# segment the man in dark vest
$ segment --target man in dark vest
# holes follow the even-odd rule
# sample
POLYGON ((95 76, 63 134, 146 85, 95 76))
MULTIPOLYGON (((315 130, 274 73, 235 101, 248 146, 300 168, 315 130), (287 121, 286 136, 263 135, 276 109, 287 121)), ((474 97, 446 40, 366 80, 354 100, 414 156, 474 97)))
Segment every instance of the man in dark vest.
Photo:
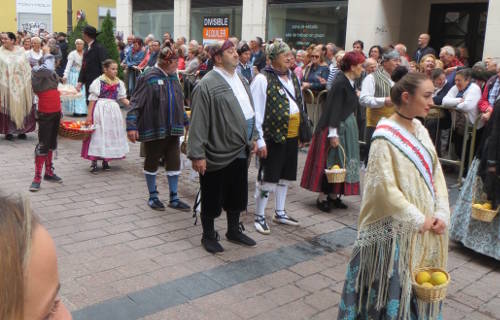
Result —
POLYGON ((276 223, 297 226, 299 222, 286 214, 285 207, 286 196, 289 183, 296 180, 298 156, 298 134, 300 119, 300 108, 302 108, 302 99, 299 81, 294 73, 289 70, 291 50, 285 42, 276 41, 266 47, 266 52, 271 62, 271 66, 264 68, 260 74, 256 76, 251 85, 252 96, 255 104, 256 120, 256 127, 260 137, 257 142, 258 146, 257 154, 260 159, 260 167, 258 177, 258 187, 256 191, 256 209, 254 225, 257 231, 263 234, 269 234, 270 230, 265 220, 265 210, 270 192, 275 192, 275 213, 272 220, 276 223))
POLYGON ((102 62, 107 59, 108 56, 105 48, 100 44, 96 40, 98 34, 96 29, 88 24, 83 30, 83 39, 87 45, 87 47, 84 52, 83 59, 77 86, 77 90, 81 89, 82 85, 85 85, 86 92, 88 101, 89 89, 92 82, 103 73, 102 62))

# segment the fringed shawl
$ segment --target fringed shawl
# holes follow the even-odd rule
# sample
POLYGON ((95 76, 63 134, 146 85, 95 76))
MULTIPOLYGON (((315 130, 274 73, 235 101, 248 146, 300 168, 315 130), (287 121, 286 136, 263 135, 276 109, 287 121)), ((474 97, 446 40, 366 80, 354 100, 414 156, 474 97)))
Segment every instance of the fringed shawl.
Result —
POLYGON ((13 51, 8 50, 0 46, 0 112, 8 116, 15 124, 17 128, 22 128, 25 117, 31 112, 33 100, 31 77, 31 68, 23 49, 15 47, 13 51))
MULTIPOLYGON (((405 131, 392 120, 384 119, 378 124, 388 126, 403 133, 409 139, 427 150, 430 158, 434 193, 429 188, 428 182, 405 152, 388 139, 374 138, 371 146, 360 215, 358 236, 355 246, 353 256, 360 255, 360 267, 356 287, 359 292, 359 312, 362 308, 361 301, 367 301, 367 304, 373 303, 378 311, 386 306, 389 280, 393 273, 396 249, 398 250, 400 284, 402 288, 398 319, 410 319, 411 272, 417 266, 446 266, 448 235, 439 236, 431 231, 421 235, 418 231, 426 216, 440 218, 448 225, 450 216, 447 190, 444 178, 435 149, 424 126, 414 119, 417 134, 413 135, 405 131), (363 299, 375 285, 378 294, 375 300, 363 299), (415 236, 415 245, 411 244, 415 236), (440 252, 442 246, 444 251, 440 252)), ((437 304, 430 306, 424 303, 419 303, 419 311, 426 314, 430 319, 434 319, 439 311, 437 304)))

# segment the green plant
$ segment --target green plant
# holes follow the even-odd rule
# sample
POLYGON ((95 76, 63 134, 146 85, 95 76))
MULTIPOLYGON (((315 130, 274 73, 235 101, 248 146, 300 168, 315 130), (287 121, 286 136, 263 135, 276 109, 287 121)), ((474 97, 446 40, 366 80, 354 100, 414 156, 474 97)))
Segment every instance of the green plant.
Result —
POLYGON ((103 45, 107 52, 109 58, 115 60, 119 66, 118 75, 120 79, 123 79, 123 71, 120 65, 120 61, 118 47, 116 43, 114 32, 114 24, 110 14, 109 9, 105 18, 102 23, 100 33, 97 38, 97 41, 102 45, 103 45))
POLYGON ((88 24, 84 17, 83 18, 79 20, 77 24, 69 35, 68 40, 68 53, 76 49, 75 45, 75 41, 78 39, 82 39, 83 41, 83 34, 82 34, 84 27, 88 24))

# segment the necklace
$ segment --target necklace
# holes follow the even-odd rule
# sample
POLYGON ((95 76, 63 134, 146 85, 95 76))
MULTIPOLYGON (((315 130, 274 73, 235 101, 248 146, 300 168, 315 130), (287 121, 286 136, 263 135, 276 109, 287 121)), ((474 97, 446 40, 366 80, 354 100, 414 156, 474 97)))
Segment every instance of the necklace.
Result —
POLYGON ((399 116, 404 119, 411 121, 415 118, 408 117, 401 114, 400 112, 396 111, 396 112, 398 115, 399 116))

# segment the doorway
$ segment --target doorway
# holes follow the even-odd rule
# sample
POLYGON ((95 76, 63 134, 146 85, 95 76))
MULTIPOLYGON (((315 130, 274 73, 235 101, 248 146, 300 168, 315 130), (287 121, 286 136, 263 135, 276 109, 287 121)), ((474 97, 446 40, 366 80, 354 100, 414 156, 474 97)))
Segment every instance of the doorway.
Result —
POLYGON ((465 47, 468 52, 468 61, 470 66, 482 59, 488 10, 488 2, 483 3, 440 4, 431 4, 431 10, 429 26, 429 32, 431 36, 430 46, 436 49, 437 54, 439 54, 439 49, 445 45, 450 45, 456 48, 465 47))

